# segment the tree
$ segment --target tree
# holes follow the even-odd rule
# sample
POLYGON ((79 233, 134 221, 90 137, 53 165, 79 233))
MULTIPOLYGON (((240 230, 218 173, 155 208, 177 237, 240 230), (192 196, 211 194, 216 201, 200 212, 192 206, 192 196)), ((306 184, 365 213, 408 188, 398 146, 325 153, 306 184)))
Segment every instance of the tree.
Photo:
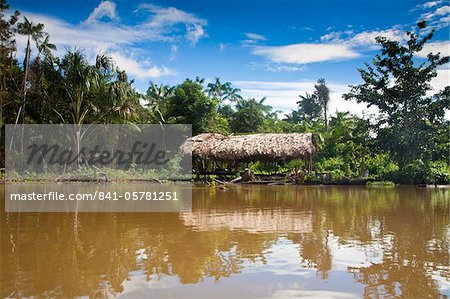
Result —
POLYGON ((9 16, 9 19, 5 19, 5 12, 9 10, 10 6, 6 2, 6 0, 0 0, 0 60, 1 58, 0 65, 2 69, 2 76, 5 67, 10 65, 12 58, 12 54, 16 49, 16 45, 14 35, 14 31, 13 27, 18 20, 20 14, 17 10, 9 16))
POLYGON ((205 82, 205 78, 197 76, 196 75, 195 82, 203 86, 204 82, 205 82))
POLYGON ((241 90, 238 88, 233 88, 230 84, 226 91, 225 97, 224 98, 225 100, 229 100, 231 102, 237 102, 237 101, 242 99, 242 97, 239 93, 241 90))
POLYGON ((159 86, 151 82, 146 94, 146 99, 148 102, 147 106, 150 109, 151 113, 157 121, 158 123, 162 124, 166 122, 164 115, 164 106, 167 102, 170 97, 173 96, 175 87, 171 87, 167 85, 160 84, 159 86))
MULTIPOLYGON (((419 59, 417 54, 423 50, 425 45, 433 36, 434 31, 426 34, 426 22, 419 22, 417 32, 407 32, 408 40, 405 44, 382 37, 376 37, 377 43, 381 45, 381 52, 372 59, 372 65, 366 64, 365 68, 358 69, 364 82, 362 85, 351 86, 351 91, 343 96, 346 100, 354 99, 358 102, 377 107, 381 114, 377 132, 378 140, 383 148, 389 150, 402 167, 416 159, 432 159, 436 152, 437 145, 434 136, 438 135, 439 129, 445 126, 445 110, 450 108, 450 86, 433 96, 428 94, 433 90, 429 82, 437 75, 437 68, 449 62, 449 56, 441 57, 440 53, 435 54, 429 53, 425 59, 419 59)), ((447 126, 447 136, 449 135, 447 126)))
POLYGON ((230 124, 234 116, 235 111, 233 109, 231 105, 227 104, 225 105, 221 105, 218 109, 218 111, 219 115, 226 119, 230 124))
POLYGON ((337 112, 335 116, 332 116, 329 125, 329 130, 323 134, 324 142, 316 158, 320 170, 325 171, 329 171, 338 176, 351 176, 355 177, 360 175, 366 168, 367 160, 371 155, 372 141, 370 134, 369 121, 350 114, 349 112, 337 112))
POLYGON ((52 94, 52 98, 58 99, 54 109, 65 123, 73 123, 79 125, 86 123, 115 123, 125 121, 133 117, 134 112, 137 108, 138 102, 138 96, 131 85, 133 81, 129 82, 128 77, 124 71, 120 71, 115 65, 111 57, 107 53, 103 53, 96 56, 95 64, 90 64, 83 53, 78 50, 74 50, 67 53, 58 64, 56 72, 49 79, 53 84, 49 86, 49 90, 52 94))
POLYGON ((175 123, 192 124, 192 130, 194 135, 199 133, 219 131, 228 131, 228 125, 225 119, 219 116, 217 112, 217 108, 219 104, 217 99, 210 99, 203 93, 201 85, 194 81, 186 79, 183 83, 175 88, 174 93, 168 100, 166 112, 166 119, 171 118, 175 123))
POLYGON ((325 79, 322 78, 317 81, 318 84, 315 85, 315 89, 314 94, 317 99, 318 103, 322 106, 322 108, 324 115, 325 126, 328 131, 328 115, 327 117, 328 109, 328 105, 330 100, 329 93, 329 88, 327 87, 325 79))
POLYGON ((24 118, 26 99, 26 93, 28 85, 28 76, 30 60, 31 52, 31 39, 37 44, 43 38, 44 34, 43 29, 44 29, 44 25, 40 23, 36 24, 30 21, 24 16, 24 22, 18 23, 17 28, 17 32, 21 35, 27 36, 27 44, 25 52, 24 65, 24 71, 23 94, 23 98, 19 113, 17 114, 16 125, 21 117, 23 124, 24 122, 24 118))
MULTIPOLYGON (((13 54, 16 50, 16 44, 14 32, 14 27, 18 20, 20 14, 17 10, 8 17, 10 18, 5 18, 5 12, 9 10, 10 7, 5 0, 0 0, 0 126, 3 126, 4 122, 4 109, 6 105, 13 105, 16 99, 17 83, 17 78, 20 72, 16 59, 14 59, 13 54)), ((0 140, 4 141, 1 137, 0 140)))
POLYGON ((50 43, 49 39, 49 35, 48 34, 42 42, 38 42, 37 46, 39 54, 38 55, 42 54, 46 57, 52 58, 51 51, 56 51, 57 49, 56 45, 50 43))
POLYGON ((14 32, 14 27, 17 22, 20 13, 17 11, 11 13, 7 19, 4 14, 9 10, 9 6, 5 0, 0 0, 0 168, 4 168, 4 136, 4 124, 12 121, 15 116, 11 113, 7 113, 15 110, 12 108, 7 111, 5 108, 9 106, 15 107, 14 106, 21 101, 17 96, 17 91, 19 90, 17 82, 21 76, 21 72, 16 59, 14 59, 13 54, 16 49, 16 44, 14 32))
POLYGON ((289 117, 289 121, 293 123, 299 123, 305 121, 312 122, 316 122, 322 118, 323 109, 321 103, 319 103, 318 98, 316 94, 312 94, 306 93, 307 94, 298 96, 302 99, 296 103, 299 105, 297 110, 292 112, 291 116, 289 117))
POLYGON ((239 100, 236 104, 236 111, 232 120, 231 127, 233 132, 256 132, 260 129, 263 124, 266 117, 268 116, 272 109, 272 107, 264 104, 266 99, 265 97, 258 101, 254 98, 246 100, 239 100))
POLYGON ((210 97, 214 97, 218 99, 221 104, 224 100, 228 100, 232 102, 242 99, 242 97, 238 94, 241 90, 237 88, 233 88, 231 83, 229 82, 221 83, 219 78, 217 77, 216 77, 214 82, 208 84, 207 87, 206 91, 210 97))
POLYGON ((116 68, 111 59, 111 66, 108 70, 110 71, 105 76, 106 82, 104 81, 102 85, 101 94, 105 94, 105 96, 100 95, 100 99, 104 98, 108 101, 100 101, 101 103, 100 107, 106 112, 102 117, 101 121, 105 123, 127 123, 138 118, 138 112, 141 105, 139 102, 139 95, 132 86, 134 80, 129 81, 126 72, 116 68))
POLYGON ((215 97, 220 101, 222 101, 225 93, 226 93, 226 88, 227 88, 226 84, 222 84, 220 81, 220 78, 216 77, 214 82, 208 83, 206 90, 206 91, 210 97, 215 97))

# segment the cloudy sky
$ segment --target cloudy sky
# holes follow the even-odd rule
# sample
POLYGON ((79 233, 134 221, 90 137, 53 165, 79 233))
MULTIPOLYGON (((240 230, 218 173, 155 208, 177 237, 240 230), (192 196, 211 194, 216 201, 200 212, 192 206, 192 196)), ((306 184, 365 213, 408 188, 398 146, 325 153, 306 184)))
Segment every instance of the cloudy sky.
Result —
MULTIPOLYGON (((144 1, 115 0, 107 1, 77 0, 66 1, 55 0, 25 1, 11 1, 12 9, 18 9, 31 20, 45 24, 45 31, 50 34, 52 42, 58 46, 58 54, 62 54, 66 49, 82 48, 89 57, 94 57, 96 53, 108 51, 119 66, 135 79, 135 88, 144 93, 150 82, 176 84, 187 78, 204 77, 208 82, 219 76, 222 81, 231 81, 242 90, 242 96, 260 98, 266 96, 268 104, 286 113, 295 108, 299 95, 313 90, 314 83, 319 77, 328 80, 332 95, 330 112, 347 110, 360 114, 368 109, 363 105, 342 100, 341 95, 348 90, 348 85, 361 82, 357 69, 372 58, 377 49, 374 38, 383 35, 400 41, 405 40, 405 32, 412 29, 417 21, 424 19, 437 30, 433 42, 425 49, 423 56, 432 51, 450 54, 449 28, 450 18, 450 6, 448 1, 381 0, 377 1, 297 0, 216 0, 144 1)), ((440 89, 449 83, 450 66, 440 68, 437 78, 432 82, 435 88, 440 89)), ((24 41, 20 38, 18 47, 24 47, 24 41)))

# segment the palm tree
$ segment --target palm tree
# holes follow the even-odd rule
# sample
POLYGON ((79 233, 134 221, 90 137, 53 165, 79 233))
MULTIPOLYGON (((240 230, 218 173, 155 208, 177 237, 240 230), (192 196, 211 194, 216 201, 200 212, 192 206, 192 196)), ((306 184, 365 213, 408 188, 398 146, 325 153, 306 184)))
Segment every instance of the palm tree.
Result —
MULTIPOLYGON (((226 93, 224 99, 226 99, 232 102, 237 102, 237 101, 242 99, 242 97, 239 93, 241 90, 238 88, 233 88, 232 89, 231 84, 229 88, 227 88, 226 93)), ((229 83, 228 81, 227 83, 229 83)))
POLYGON ((266 97, 259 100, 253 98, 251 99, 244 99, 237 101, 236 106, 236 111, 232 120, 231 124, 233 131, 238 132, 256 132, 260 129, 264 122, 265 118, 271 117, 272 107, 268 105, 265 105, 266 97))
POLYGON ((38 43, 37 47, 39 52, 38 55, 43 54, 44 54, 45 57, 47 57, 51 58, 52 56, 51 51, 56 51, 57 49, 56 45, 50 43, 49 39, 49 35, 47 35, 43 41, 38 43))
POLYGON ((294 111, 298 121, 308 120, 310 122, 316 122, 321 117, 320 115, 322 112, 322 106, 319 102, 316 94, 310 94, 306 92, 305 95, 306 96, 300 95, 301 100, 297 102, 298 106, 298 111, 294 111))
POLYGON ((207 91, 209 96, 211 97, 215 97, 219 99, 219 101, 220 101, 224 100, 222 98, 226 91, 226 84, 222 84, 219 79, 220 78, 216 77, 214 82, 208 83, 206 91, 207 91))
POLYGON ((203 85, 205 81, 205 78, 204 78, 197 76, 196 75, 195 82, 201 85, 203 85))
POLYGON ((273 108, 272 106, 264 104, 267 98, 265 96, 258 101, 257 105, 262 112, 267 115, 269 113, 270 113, 273 108))
MULTIPOLYGON (((106 84, 107 94, 108 103, 106 103, 106 116, 111 116, 114 120, 119 121, 128 121, 136 116, 136 114, 138 103, 138 94, 134 90, 131 85, 134 81, 128 82, 128 77, 125 71, 122 71, 116 68, 116 80, 106 84)), ((114 65, 112 61, 109 60, 110 68, 114 68, 114 65)))
POLYGON ((133 116, 137 108, 137 96, 128 80, 126 73, 116 68, 110 56, 106 53, 97 55, 94 66, 90 64, 83 53, 78 50, 74 50, 67 53, 58 64, 58 72, 61 86, 63 92, 59 95, 64 99, 69 99, 69 109, 64 112, 53 109, 60 117, 64 123, 74 123, 74 140, 77 151, 79 151, 79 147, 87 129, 83 130, 83 124, 100 122, 107 123, 127 120, 133 116))
POLYGON ((328 130, 328 119, 327 115, 328 105, 330 100, 329 93, 330 93, 329 89, 326 85, 326 80, 322 78, 317 81, 318 84, 315 85, 315 89, 316 89, 314 93, 316 95, 319 102, 322 106, 324 111, 324 117, 326 130, 328 130))
POLYGON ((330 127, 332 127, 331 132, 332 137, 336 139, 341 138, 350 138, 352 137, 352 133, 355 129, 357 125, 357 122, 355 118, 348 112, 336 112, 336 116, 332 117, 330 123, 330 127))
POLYGON ((37 43, 43 38, 44 34, 43 29, 44 25, 40 23, 36 24, 30 21, 24 16, 24 21, 17 24, 17 30, 18 34, 27 36, 27 43, 25 56, 24 63, 24 76, 23 95, 22 104, 20 108, 19 112, 17 116, 16 125, 21 117, 23 124, 24 122, 24 114, 26 99, 26 94, 28 82, 28 76, 30 60, 31 52, 31 40, 35 41, 37 45, 37 43))
POLYGON ((221 83, 219 77, 215 77, 215 82, 207 84, 207 88, 206 90, 209 96, 217 98, 219 102, 223 102, 224 100, 228 100, 232 102, 237 102, 238 100, 242 100, 242 96, 239 95, 240 89, 238 88, 233 88, 231 83, 229 82, 221 83))
POLYGON ((168 98, 172 96, 175 88, 170 86, 161 84, 159 86, 152 82, 151 82, 148 90, 147 91, 146 99, 149 101, 147 105, 151 111, 153 115, 157 117, 160 124, 166 123, 166 121, 163 115, 162 109, 164 105, 168 98))

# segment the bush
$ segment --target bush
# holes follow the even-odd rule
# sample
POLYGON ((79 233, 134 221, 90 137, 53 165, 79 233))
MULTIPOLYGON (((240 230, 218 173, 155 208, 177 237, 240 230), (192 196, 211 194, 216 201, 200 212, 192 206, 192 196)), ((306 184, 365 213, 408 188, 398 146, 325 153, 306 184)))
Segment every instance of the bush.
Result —
POLYGON ((437 161, 423 162, 420 158, 402 168, 388 176, 390 180, 397 182, 411 184, 450 184, 450 168, 446 161, 437 161))
POLYGON ((427 183, 443 184, 450 184, 450 166, 444 161, 437 161, 433 162, 429 162, 427 166, 425 175, 425 179, 427 183))
POLYGON ((317 167, 320 173, 321 172, 326 172, 331 173, 332 177, 332 179, 339 179, 345 177, 347 168, 345 163, 342 157, 333 157, 331 158, 324 158, 317 162, 317 167))
POLYGON ((366 163, 367 168, 371 177, 378 180, 382 180, 386 179, 389 175, 394 173, 398 171, 399 167, 391 158, 389 154, 385 153, 381 154, 377 154, 374 156, 369 158, 366 163))
POLYGON ((250 163, 248 167, 249 168, 251 172, 261 174, 269 174, 280 173, 286 170, 286 168, 282 166, 275 162, 262 162, 258 161, 256 162, 250 163))
POLYGON ((366 185, 368 187, 395 187, 395 183, 394 183, 390 181, 375 181, 371 182, 367 182, 366 185))
POLYGON ((289 170, 293 170, 296 167, 300 170, 304 168, 305 166, 305 164, 303 160, 299 159, 295 159, 287 163, 286 165, 289 170))

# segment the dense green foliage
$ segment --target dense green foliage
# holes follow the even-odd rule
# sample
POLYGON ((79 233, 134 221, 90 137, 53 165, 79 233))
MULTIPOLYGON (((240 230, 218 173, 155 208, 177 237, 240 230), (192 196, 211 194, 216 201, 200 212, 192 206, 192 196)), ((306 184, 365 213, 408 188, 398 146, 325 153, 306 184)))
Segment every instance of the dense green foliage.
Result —
MULTIPOLYGON (((409 40, 406 45, 379 36, 376 40, 381 46, 381 54, 376 55, 372 65, 367 64, 365 68, 359 70, 364 83, 357 86, 352 86, 351 92, 344 96, 348 99, 352 99, 375 106, 379 109, 381 116, 377 123, 376 131, 380 145, 383 149, 390 151, 398 163, 403 167, 419 159, 430 160, 440 159, 448 157, 448 147, 441 148, 441 142, 446 142, 448 146, 448 133, 446 139, 440 131, 447 129, 449 124, 445 119, 445 110, 450 108, 450 87, 434 95, 428 94, 432 89, 430 83, 431 79, 436 77, 436 68, 449 62, 449 57, 441 57, 440 53, 436 54, 429 54, 425 62, 418 62, 414 59, 416 54, 423 50, 424 44, 432 38, 433 32, 421 37, 419 33, 408 32, 409 40), (435 140, 444 137, 443 140, 435 140)), ((425 25, 422 21, 419 25, 419 29, 424 29, 425 25)))
POLYGON ((175 88, 173 96, 172 96, 167 99, 166 110, 165 112, 168 118, 172 119, 174 123, 183 123, 192 124, 192 128, 193 134, 215 131, 220 131, 227 130, 228 125, 225 119, 221 118, 217 112, 217 108, 219 104, 216 98, 210 98, 203 92, 202 87, 199 83, 187 79, 180 85, 175 88))
POLYGON ((0 0, 0 89, 2 132, 6 123, 160 123, 192 123, 193 135, 205 132, 235 133, 240 134, 256 132, 266 133, 311 132, 317 133, 320 149, 319 153, 314 159, 314 170, 304 169, 303 161, 282 162, 269 164, 259 163, 241 166, 250 166, 252 170, 268 173, 300 169, 305 180, 315 181, 325 174, 332 181, 357 179, 384 180, 406 183, 450 183, 449 154, 449 121, 444 117, 450 106, 450 86, 433 94, 430 82, 436 75, 437 68, 449 62, 449 57, 443 57, 439 54, 429 54, 425 60, 416 55, 433 36, 433 32, 427 34, 425 22, 420 23, 417 32, 408 32, 409 40, 405 44, 382 37, 376 38, 382 49, 372 62, 359 70, 363 83, 354 87, 343 97, 377 107, 380 112, 378 117, 360 117, 344 111, 329 114, 330 91, 324 79, 319 79, 312 94, 299 95, 298 108, 281 119, 280 112, 265 104, 265 99, 244 99, 230 82, 221 82, 219 78, 207 84, 202 78, 188 79, 178 85, 173 86, 150 84, 147 93, 143 95, 136 92, 126 73, 116 66, 107 53, 99 54, 95 61, 89 61, 81 50, 69 50, 61 57, 54 57, 53 52, 56 48, 51 42, 51 37, 45 33, 45 26, 20 17, 18 12, 6 16, 5 11, 9 8, 5 0, 0 0), (16 61, 15 34, 25 35, 28 41, 23 62, 16 61), (31 52, 33 42, 38 50, 37 54, 31 52))

